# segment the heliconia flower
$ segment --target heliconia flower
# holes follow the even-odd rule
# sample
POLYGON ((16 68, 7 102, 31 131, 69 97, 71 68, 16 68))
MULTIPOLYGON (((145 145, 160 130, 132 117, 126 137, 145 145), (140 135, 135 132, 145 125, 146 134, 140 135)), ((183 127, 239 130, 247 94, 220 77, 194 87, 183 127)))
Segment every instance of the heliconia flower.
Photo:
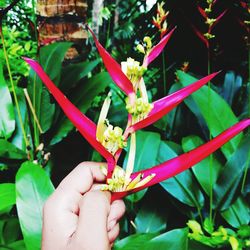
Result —
MULTIPOLYGON (((126 94, 133 99, 134 99, 135 94, 133 89, 133 85, 126 75, 123 72, 120 65, 116 62, 114 58, 110 55, 100 43, 95 35, 91 29, 87 26, 93 37, 97 48, 105 66, 110 75, 113 80, 122 91, 126 94)), ((164 36, 160 41, 160 42, 151 49, 148 55, 146 55, 143 65, 145 67, 147 67, 162 51, 166 45, 175 29, 174 27, 166 36, 164 36)))
MULTIPOLYGON (((223 145, 250 125, 250 119, 248 118, 232 126, 210 141, 188 152, 174 158, 151 168, 138 172, 131 174, 131 182, 136 182, 133 188, 124 191, 112 192, 112 200, 120 199, 129 194, 139 191, 143 189, 161 182, 178 174, 193 166, 211 154, 218 149, 223 145)), ((120 179, 121 179, 121 174, 119 175, 120 179)))
MULTIPOLYGON (((96 124, 78 110, 65 96, 54 84, 47 75, 42 68, 37 62, 33 60, 28 58, 24 58, 24 59, 38 75, 54 97, 63 110, 66 115, 79 131, 92 146, 107 160, 108 164, 108 178, 112 175, 113 170, 115 166, 122 148, 118 149, 119 154, 111 153, 108 149, 113 148, 108 143, 106 149, 101 142, 103 141, 100 134, 97 129, 96 124)), ((174 108, 189 95, 196 91, 213 78, 217 73, 212 74, 203 78, 192 84, 176 92, 153 103, 153 107, 149 105, 147 108, 151 111, 147 117, 143 117, 143 119, 132 125, 127 128, 123 136, 120 135, 120 129, 112 128, 107 130, 107 133, 112 132, 112 139, 118 136, 120 139, 118 145, 126 145, 122 138, 126 139, 131 133, 139 129, 147 126, 151 124, 156 121, 169 112, 174 108)), ((101 119, 106 120, 106 115, 101 119)), ((98 127, 100 128, 100 123, 98 127)), ((107 114, 107 111, 104 112, 107 114)))
POLYGON ((208 26, 208 31, 204 34, 200 31, 198 30, 196 26, 191 23, 190 24, 192 28, 196 34, 206 46, 208 49, 209 45, 209 39, 213 38, 215 36, 211 34, 214 28, 218 23, 221 19, 226 13, 228 10, 223 11, 218 17, 214 19, 212 18, 208 18, 207 14, 202 8, 198 6, 198 9, 201 14, 205 19, 208 26))

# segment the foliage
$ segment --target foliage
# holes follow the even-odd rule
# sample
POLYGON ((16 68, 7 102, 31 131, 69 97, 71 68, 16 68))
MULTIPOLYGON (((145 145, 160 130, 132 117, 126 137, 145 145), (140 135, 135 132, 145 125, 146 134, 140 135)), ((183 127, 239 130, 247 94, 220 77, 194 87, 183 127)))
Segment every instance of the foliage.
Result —
MULTIPOLYGON (((21 1, 3 21, 3 32, 11 73, 9 74, 5 54, 0 50, 0 177, 0 249, 39 249, 41 237, 41 210, 44 202, 53 191, 55 185, 80 161, 98 158, 80 137, 72 125, 65 117, 41 82, 22 60, 20 56, 36 57, 51 78, 83 113, 87 113, 95 121, 104 97, 103 93, 109 87, 113 88, 112 105, 110 113, 113 122, 122 126, 125 119, 122 109, 122 93, 114 86, 108 74, 103 70, 94 48, 90 50, 86 61, 67 65, 62 60, 71 43, 55 43, 37 50, 37 36, 31 24, 35 22, 34 8, 30 7, 30 1, 21 1), (33 115, 24 93, 26 87, 35 112, 33 115), (11 75, 14 83, 14 90, 11 85, 11 75), (71 148, 81 148, 77 152, 71 148)), ((113 249, 162 249, 204 250, 213 248, 242 249, 249 247, 249 192, 249 168, 250 164, 249 133, 238 135, 210 158, 204 160, 191 169, 153 187, 130 196, 126 198, 127 212, 121 224, 121 234, 113 249)), ((155 125, 149 127, 138 134, 137 141, 136 166, 148 167, 186 152, 207 141, 238 121, 249 116, 249 78, 247 70, 248 62, 245 56, 247 49, 244 41, 246 34, 244 1, 218 1, 213 8, 218 14, 227 8, 227 12, 213 31, 215 38, 210 41, 210 65, 213 71, 220 69, 224 70, 216 81, 198 91, 155 125), (229 26, 236 32, 234 36, 223 31, 229 26), (210 104, 208 100, 208 92, 210 97, 210 104)), ((204 23, 195 3, 188 2, 168 1, 165 8, 170 11, 168 18, 169 25, 178 26, 176 35, 165 50, 167 64, 164 68, 160 57, 147 72, 144 79, 148 86, 148 97, 158 98, 163 96, 163 76, 161 72, 166 71, 167 89, 169 94, 207 74, 207 51, 204 45, 195 34, 191 22, 202 30, 204 23), (189 61, 189 68, 180 68, 184 61, 189 61)), ((155 42, 159 36, 151 21, 156 12, 157 4, 150 10, 146 10, 145 1, 118 1, 117 9, 112 5, 113 1, 104 1, 105 7, 102 14, 103 22, 100 33, 102 44, 106 44, 117 61, 124 61, 129 55, 136 59, 141 57, 135 51, 136 45, 142 41, 144 35, 150 35, 155 42), (119 12, 119 21, 115 20, 115 11, 119 12)), ((200 1, 203 9, 207 1, 200 1)), ((125 152, 125 164, 128 156, 125 152)))

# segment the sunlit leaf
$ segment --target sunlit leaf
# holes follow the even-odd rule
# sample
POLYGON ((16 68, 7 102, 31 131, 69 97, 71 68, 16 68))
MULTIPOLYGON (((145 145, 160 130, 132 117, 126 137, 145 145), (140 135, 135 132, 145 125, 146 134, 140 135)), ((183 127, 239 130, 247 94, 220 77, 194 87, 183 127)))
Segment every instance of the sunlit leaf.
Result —
MULTIPOLYGON (((238 122, 237 118, 230 107, 223 98, 218 95, 211 87, 210 92, 210 98, 208 98, 209 94, 209 89, 207 86, 203 86, 200 90, 195 93, 189 98, 193 98, 193 99, 199 108, 201 113, 206 121, 207 124, 210 129, 212 136, 214 137, 234 124, 238 122), (209 105, 209 100, 212 102, 209 105), (210 110, 207 109, 210 107, 210 110)), ((242 133, 231 140, 221 148, 222 151, 227 159, 229 159, 236 149, 242 137, 242 133)), ((182 71, 177 71, 177 75, 179 79, 182 86, 186 86, 193 82, 197 80, 196 78, 182 71)))
POLYGON ((1 108, 0 117, 0 137, 7 139, 10 137, 15 129, 15 120, 14 109, 10 92, 4 78, 3 71, 3 66, 1 62, 0 63, 0 110, 1 108))
POLYGON ((42 219, 42 212, 43 206, 46 200, 53 191, 54 189, 52 184, 49 178, 44 170, 38 165, 28 161, 23 163, 17 173, 16 178, 16 202, 18 215, 25 243, 27 250, 37 250, 41 248, 42 219))

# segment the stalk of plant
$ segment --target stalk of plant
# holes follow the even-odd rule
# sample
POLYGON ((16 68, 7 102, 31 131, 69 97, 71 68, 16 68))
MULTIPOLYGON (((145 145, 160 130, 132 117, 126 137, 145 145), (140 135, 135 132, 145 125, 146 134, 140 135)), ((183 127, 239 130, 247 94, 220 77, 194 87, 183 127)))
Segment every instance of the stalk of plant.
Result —
POLYGON ((22 132, 26 147, 27 151, 27 156, 29 160, 32 156, 29 151, 30 145, 30 143, 26 134, 25 127, 24 129, 24 124, 22 118, 18 101, 17 97, 14 83, 11 70, 8 56, 5 43, 4 36, 2 30, 2 21, 5 16, 6 16, 7 12, 13 8, 19 1, 20 0, 14 0, 10 5, 5 8, 0 10, 0 35, 2 43, 4 55, 8 72, 9 77, 11 85, 13 95, 16 108, 18 117, 20 124, 22 132))
POLYGON ((117 126, 110 124, 108 118, 108 111, 111 104, 111 93, 108 94, 102 106, 99 119, 97 125, 77 109, 63 94, 53 83, 37 62, 31 59, 25 58, 25 60, 38 75, 71 121, 88 142, 107 160, 107 168, 103 167, 101 169, 106 176, 106 182, 101 186, 102 190, 109 190, 112 194, 112 200, 119 199, 127 195, 141 190, 158 183, 179 173, 189 168, 203 159, 216 150, 233 137, 250 125, 250 119, 244 120, 236 124, 219 135, 209 142, 189 152, 151 168, 135 173, 133 172, 134 158, 135 160, 136 131, 145 127, 153 123, 165 115, 191 94, 199 89, 219 73, 217 72, 209 75, 170 95, 156 101, 149 103, 143 75, 149 64, 161 53, 174 31, 173 30, 163 37, 157 45, 153 46, 149 37, 145 38, 146 44, 141 46, 141 50, 144 50, 144 59, 142 64, 129 57, 126 62, 122 62, 120 66, 103 47, 89 28, 94 40, 97 48, 106 68, 116 85, 127 95, 126 106, 128 114, 127 126, 124 130, 117 126), (127 146, 127 139, 131 136, 129 154, 127 167, 125 170, 117 166, 120 154, 123 148, 127 146))
MULTIPOLYGON (((167 20, 166 20, 169 13, 170 12, 166 12, 163 8, 165 4, 164 2, 160 2, 162 3, 157 3, 157 13, 156 17, 153 17, 153 25, 157 28, 160 33, 160 37, 162 38, 167 32, 168 28, 167 20)), ((163 73, 163 77, 164 97, 166 94, 166 68, 165 55, 165 51, 163 51, 162 54, 162 59, 163 73)))
MULTIPOLYGON (((211 63, 210 59, 211 55, 211 42, 210 44, 211 39, 215 38, 215 36, 212 32, 214 27, 216 26, 227 11, 228 10, 226 10, 220 14, 217 18, 212 18, 211 16, 213 9, 214 5, 216 4, 217 0, 206 0, 207 8, 204 9, 198 5, 197 6, 199 12, 204 20, 206 25, 207 25, 207 30, 204 34, 200 31, 192 24, 191 25, 196 34, 201 40, 205 45, 207 50, 207 74, 210 74, 211 70, 211 63)), ((209 168, 210 172, 209 176, 210 182, 210 193, 209 197, 210 201, 210 210, 209 215, 211 222, 213 217, 212 213, 213 191, 212 179, 213 173, 213 157, 212 153, 209 157, 209 168)), ((208 119, 209 137, 210 141, 212 139, 211 128, 210 110, 211 108, 211 84, 212 83, 208 82, 208 119)))

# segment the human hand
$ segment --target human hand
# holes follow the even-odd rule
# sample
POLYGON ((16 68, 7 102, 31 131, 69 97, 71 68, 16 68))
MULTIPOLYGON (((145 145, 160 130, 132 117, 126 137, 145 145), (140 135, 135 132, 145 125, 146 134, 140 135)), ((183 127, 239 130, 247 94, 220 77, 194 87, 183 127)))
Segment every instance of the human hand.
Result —
POLYGON ((97 183, 105 181, 105 177, 100 168, 100 163, 89 162, 85 162, 80 164, 67 176, 64 179, 46 202, 44 208, 42 246, 42 250, 104 250, 111 249, 112 244, 119 234, 119 226, 118 222, 125 212, 125 206, 122 200, 117 200, 110 204, 110 200, 111 196, 109 192, 96 190, 97 183))

